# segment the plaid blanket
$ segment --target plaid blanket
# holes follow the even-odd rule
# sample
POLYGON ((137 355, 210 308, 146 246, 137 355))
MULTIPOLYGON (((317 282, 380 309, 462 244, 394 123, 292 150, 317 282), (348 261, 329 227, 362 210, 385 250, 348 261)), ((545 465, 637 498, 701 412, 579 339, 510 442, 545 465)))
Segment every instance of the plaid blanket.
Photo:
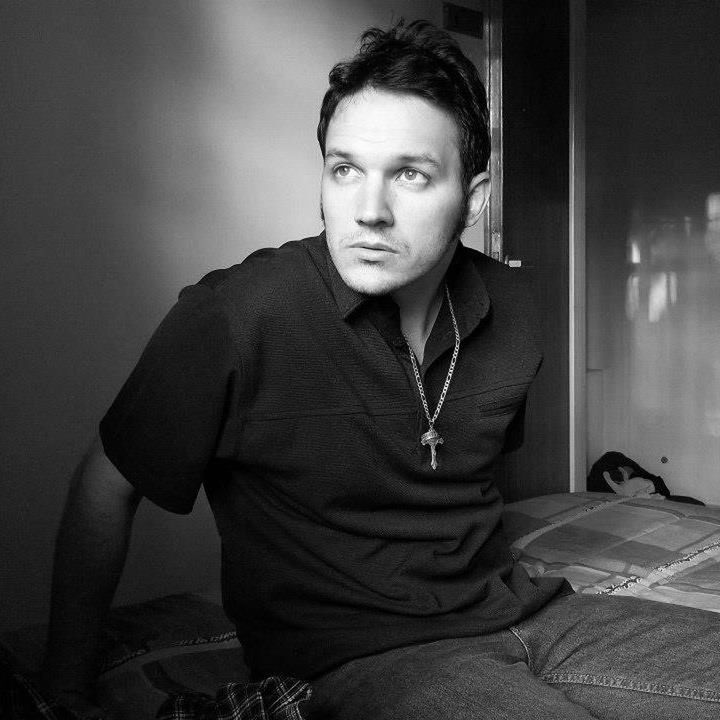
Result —
MULTIPOLYGON (((298 705, 311 696, 311 689, 308 684, 292 678, 272 676, 259 682, 226 684, 219 689, 214 699, 204 693, 186 692, 170 697, 163 703, 156 716, 158 720, 304 720, 298 705)), ((31 680, 22 674, 13 670, 4 662, 0 661, 0 718, 11 720, 83 720, 73 712, 44 697, 31 680)))
POLYGON ((186 693, 168 699, 161 707, 157 716, 158 720, 303 720, 298 703, 310 697, 311 690, 308 684, 291 678, 271 677, 260 682, 252 683, 231 683, 221 688, 213 700, 207 695, 196 693, 186 693))
POLYGON ((78 720, 76 715, 52 701, 45 698, 42 694, 29 679, 19 672, 14 670, 4 659, 0 659, 0 718, 11 720, 78 720))

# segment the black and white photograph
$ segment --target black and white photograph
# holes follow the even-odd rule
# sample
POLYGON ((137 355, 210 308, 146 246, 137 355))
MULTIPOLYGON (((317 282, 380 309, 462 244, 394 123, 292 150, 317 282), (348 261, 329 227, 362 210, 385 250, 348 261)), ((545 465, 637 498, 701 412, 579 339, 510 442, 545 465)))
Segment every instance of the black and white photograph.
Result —
POLYGON ((713 0, 5 0, 0 3, 0 486, 0 718, 10 720, 708 720, 720 717, 720 4, 713 0))

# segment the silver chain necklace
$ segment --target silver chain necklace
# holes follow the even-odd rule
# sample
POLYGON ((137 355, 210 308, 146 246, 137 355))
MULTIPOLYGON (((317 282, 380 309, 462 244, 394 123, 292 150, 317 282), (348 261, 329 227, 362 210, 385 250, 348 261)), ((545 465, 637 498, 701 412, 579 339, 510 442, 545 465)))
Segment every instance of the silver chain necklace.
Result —
POLYGON ((421 445, 429 445, 431 453, 431 466, 433 470, 437 469, 436 449, 438 444, 444 444, 444 440, 434 427, 447 393, 453 374, 460 347, 460 336, 456 319, 447 284, 445 284, 445 292, 452 321, 455 337, 455 346, 443 388, 435 410, 431 417, 418 366, 414 352, 409 342, 405 336, 416 381, 429 428, 420 438, 421 445))

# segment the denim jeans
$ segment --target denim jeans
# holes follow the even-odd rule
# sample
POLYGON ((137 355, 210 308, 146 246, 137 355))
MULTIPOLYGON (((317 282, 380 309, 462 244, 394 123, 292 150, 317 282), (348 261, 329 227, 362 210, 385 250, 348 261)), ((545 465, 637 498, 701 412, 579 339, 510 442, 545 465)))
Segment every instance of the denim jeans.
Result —
POLYGON ((613 720, 700 720, 720 717, 720 614, 633 598, 584 595, 559 597, 535 615, 509 630, 475 637, 451 639, 401 648, 349 662, 313 682, 313 696, 303 711, 310 720, 496 720, 551 720, 598 718, 613 720))

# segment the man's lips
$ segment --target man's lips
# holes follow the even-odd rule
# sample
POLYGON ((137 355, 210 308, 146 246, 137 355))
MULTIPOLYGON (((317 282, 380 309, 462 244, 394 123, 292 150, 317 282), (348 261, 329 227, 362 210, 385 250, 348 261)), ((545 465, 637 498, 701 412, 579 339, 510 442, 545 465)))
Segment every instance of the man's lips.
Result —
POLYGON ((363 249, 373 251, 379 251, 392 253, 396 253, 397 251, 394 247, 383 242, 366 240, 362 240, 351 243, 348 247, 352 248, 363 249))

